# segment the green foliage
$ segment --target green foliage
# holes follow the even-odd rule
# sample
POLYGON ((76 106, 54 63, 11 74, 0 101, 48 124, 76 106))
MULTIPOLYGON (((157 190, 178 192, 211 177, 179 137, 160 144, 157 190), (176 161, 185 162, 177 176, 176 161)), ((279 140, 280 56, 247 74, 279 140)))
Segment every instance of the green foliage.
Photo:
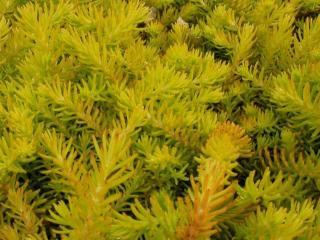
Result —
POLYGON ((72 240, 121 239, 197 240, 218 239, 320 239, 320 44, 320 0, 314 0, 104 0, 1 0, 0 6, 0 240, 25 240, 68 239, 72 240))
POLYGON ((248 217, 244 226, 238 226, 238 231, 240 239, 294 239, 305 234, 306 229, 311 225, 314 219, 314 214, 312 204, 309 200, 302 203, 298 203, 292 202, 289 210, 281 207, 278 210, 273 204, 269 204, 266 210, 262 211, 258 207, 257 213, 252 215, 248 217))

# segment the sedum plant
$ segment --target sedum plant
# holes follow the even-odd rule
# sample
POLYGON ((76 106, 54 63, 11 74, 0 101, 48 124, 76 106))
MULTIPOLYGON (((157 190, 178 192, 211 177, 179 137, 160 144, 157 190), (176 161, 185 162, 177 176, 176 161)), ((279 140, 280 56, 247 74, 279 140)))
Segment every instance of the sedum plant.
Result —
POLYGON ((281 239, 320 240, 320 44, 320 0, 129 0, 0 0, 0 240, 47 240, 51 239, 88 240, 106 239, 141 240, 197 240, 220 239, 276 240, 281 239))

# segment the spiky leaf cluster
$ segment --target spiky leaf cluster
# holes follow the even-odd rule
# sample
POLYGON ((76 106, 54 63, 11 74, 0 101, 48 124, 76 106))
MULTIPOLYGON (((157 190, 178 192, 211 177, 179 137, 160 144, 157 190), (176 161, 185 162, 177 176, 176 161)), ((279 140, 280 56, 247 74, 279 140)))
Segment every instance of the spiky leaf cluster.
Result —
POLYGON ((0 240, 47 240, 51 239, 88 240, 106 239, 195 240, 220 239, 320 239, 320 37, 320 0, 315 0, 50 0, 0 0, 0 240))

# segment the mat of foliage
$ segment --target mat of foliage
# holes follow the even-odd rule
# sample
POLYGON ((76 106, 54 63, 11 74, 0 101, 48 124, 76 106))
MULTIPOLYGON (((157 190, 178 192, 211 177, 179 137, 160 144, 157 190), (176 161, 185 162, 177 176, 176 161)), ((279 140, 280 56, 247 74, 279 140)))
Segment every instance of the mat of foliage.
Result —
POLYGON ((203 240, 208 239, 287 240, 291 239, 320 240, 320 0, 126 0, 0 0, 0 240, 15 240, 66 239, 73 240, 135 239, 158 240, 203 240))

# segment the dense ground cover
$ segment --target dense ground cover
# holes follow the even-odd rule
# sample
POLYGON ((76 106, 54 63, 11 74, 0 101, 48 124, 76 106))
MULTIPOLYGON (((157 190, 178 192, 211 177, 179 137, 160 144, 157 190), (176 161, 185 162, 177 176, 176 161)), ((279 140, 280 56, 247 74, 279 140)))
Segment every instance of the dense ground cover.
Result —
POLYGON ((75 240, 122 239, 173 240, 236 239, 261 240, 320 239, 320 15, 320 0, 127 0, 47 0, 0 0, 0 239, 7 240, 66 239, 75 240))

